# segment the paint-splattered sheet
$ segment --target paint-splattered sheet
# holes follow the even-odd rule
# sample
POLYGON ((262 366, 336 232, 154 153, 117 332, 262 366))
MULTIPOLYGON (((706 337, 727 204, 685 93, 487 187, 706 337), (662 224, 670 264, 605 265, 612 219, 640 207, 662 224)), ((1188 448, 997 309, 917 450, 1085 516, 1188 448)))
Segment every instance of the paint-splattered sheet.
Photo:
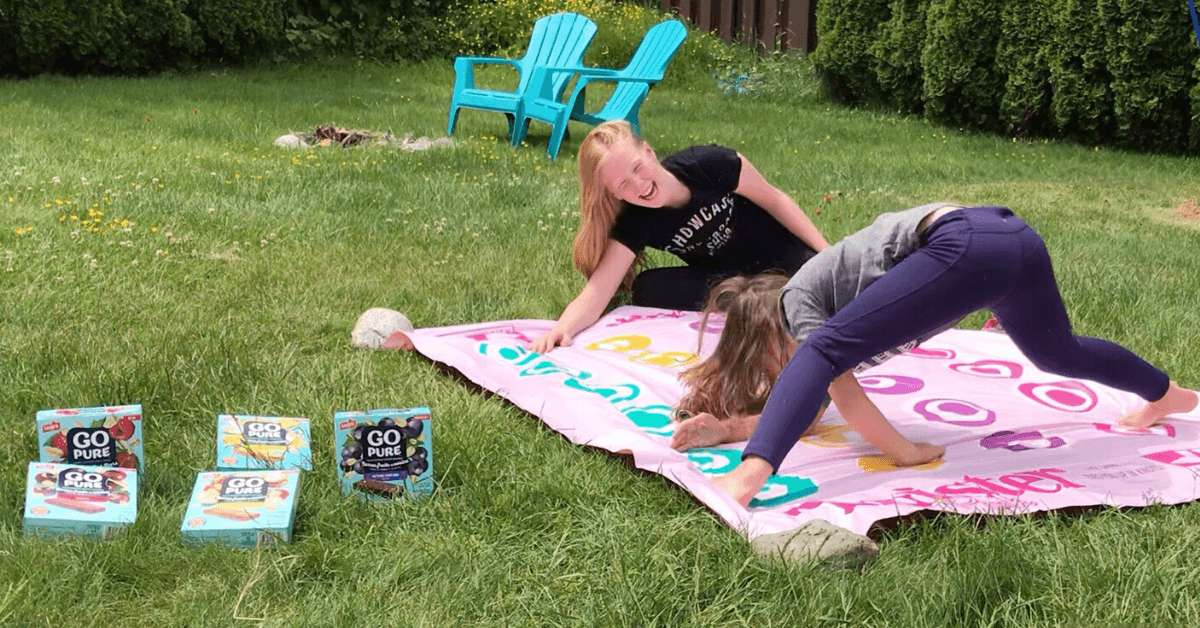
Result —
POLYGON ((432 360, 451 366, 472 382, 507 399, 576 443, 631 455, 637 467, 662 475, 684 488, 748 538, 789 530, 817 517, 864 535, 874 522, 928 510, 964 513, 1012 514, 1091 505, 1139 506, 1188 502, 1200 496, 1200 409, 1145 431, 1118 427, 1115 420, 1144 403, 1135 395, 1086 381, 1072 380, 1040 371, 1026 360, 1003 333, 949 330, 907 353, 857 375, 862 386, 889 419, 909 438, 947 445, 944 460, 909 469, 895 469, 846 425, 833 406, 811 433, 797 445, 747 510, 712 485, 709 478, 728 471, 740 460, 740 443, 679 453, 667 447, 673 428, 669 411, 683 392, 676 375, 712 350, 720 333, 721 318, 710 318, 701 355, 697 355, 699 314, 622 306, 574 338, 573 344, 542 355, 527 350, 528 343, 552 327, 552 321, 524 320, 420 329, 411 335, 417 351, 432 360))

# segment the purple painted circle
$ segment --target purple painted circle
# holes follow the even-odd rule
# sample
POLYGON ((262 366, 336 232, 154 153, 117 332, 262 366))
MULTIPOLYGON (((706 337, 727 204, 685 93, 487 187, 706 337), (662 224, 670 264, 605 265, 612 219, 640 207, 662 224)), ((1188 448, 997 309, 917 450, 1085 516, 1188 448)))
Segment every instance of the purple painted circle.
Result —
POLYGON ((905 394, 919 391, 924 388, 923 380, 913 377, 897 375, 871 375, 858 380, 864 391, 879 394, 905 394))
POLYGON ((976 408, 965 404, 954 402, 948 402, 938 406, 938 409, 964 416, 972 414, 976 412, 976 408))

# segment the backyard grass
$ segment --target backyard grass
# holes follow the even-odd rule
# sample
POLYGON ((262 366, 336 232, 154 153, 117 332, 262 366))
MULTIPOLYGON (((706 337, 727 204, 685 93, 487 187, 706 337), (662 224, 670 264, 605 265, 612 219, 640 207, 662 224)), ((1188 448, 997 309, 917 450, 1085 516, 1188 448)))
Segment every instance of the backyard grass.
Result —
MULTIPOLYGON (((437 138, 444 134, 452 75, 449 62, 392 67, 358 61, 139 79, 41 79, 0 82, 0 533, 0 626, 871 626, 1196 625, 1200 620, 1200 505, 993 520, 941 517, 883 534, 879 560, 865 572, 831 572, 758 560, 744 539, 664 479, 632 472, 618 460, 571 445, 513 407, 468 391, 415 354, 357 351, 348 334, 360 312, 374 305, 402 310, 419 326, 557 316, 582 284, 568 257, 578 211, 575 150, 588 127, 576 125, 557 162, 544 158, 547 127, 534 125, 528 147, 511 149, 501 115, 464 111, 452 147, 419 152, 379 147, 282 149, 273 138, 325 124, 437 138), (145 466, 136 525, 117 541, 44 541, 21 536, 26 464, 38 456, 33 417, 38 409, 137 402, 145 409, 145 466), (214 466, 215 415, 228 412, 312 417, 315 467, 302 481, 293 542, 273 550, 183 546, 178 528, 196 473, 214 466), (428 404, 433 409, 437 491, 422 503, 368 504, 341 497, 334 469, 331 417, 335 411, 428 404)), ((759 99, 722 95, 714 83, 671 84, 653 90, 642 111, 644 132, 661 156, 699 142, 733 146, 807 210, 831 242, 869 223, 876 214, 936 200, 1010 205, 1044 235, 1056 263, 1060 286, 1078 332, 1119 341, 1166 370, 1183 385, 1200 389, 1200 221, 1176 215, 1176 208, 1200 197, 1198 161, 973 135, 882 112, 843 109, 815 98, 759 99)))

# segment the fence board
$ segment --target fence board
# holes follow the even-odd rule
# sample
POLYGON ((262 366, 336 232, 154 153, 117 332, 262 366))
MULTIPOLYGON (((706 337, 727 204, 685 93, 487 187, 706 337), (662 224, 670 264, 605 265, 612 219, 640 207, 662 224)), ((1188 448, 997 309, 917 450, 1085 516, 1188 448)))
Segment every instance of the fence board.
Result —
POLYGON ((731 43, 737 41, 766 50, 773 50, 777 42, 783 50, 800 49, 809 53, 818 45, 815 18, 816 0, 661 0, 657 3, 663 12, 672 13, 690 21, 699 29, 710 32, 731 43))

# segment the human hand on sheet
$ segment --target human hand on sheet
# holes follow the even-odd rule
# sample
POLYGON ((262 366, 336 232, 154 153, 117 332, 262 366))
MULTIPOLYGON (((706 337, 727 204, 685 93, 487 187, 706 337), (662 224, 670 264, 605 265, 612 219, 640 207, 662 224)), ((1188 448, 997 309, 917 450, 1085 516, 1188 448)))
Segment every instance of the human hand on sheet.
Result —
POLYGON ((558 346, 570 346, 572 342, 572 336, 564 331, 556 329, 552 330, 544 334, 531 343, 529 347, 531 351, 538 353, 546 353, 558 346))

